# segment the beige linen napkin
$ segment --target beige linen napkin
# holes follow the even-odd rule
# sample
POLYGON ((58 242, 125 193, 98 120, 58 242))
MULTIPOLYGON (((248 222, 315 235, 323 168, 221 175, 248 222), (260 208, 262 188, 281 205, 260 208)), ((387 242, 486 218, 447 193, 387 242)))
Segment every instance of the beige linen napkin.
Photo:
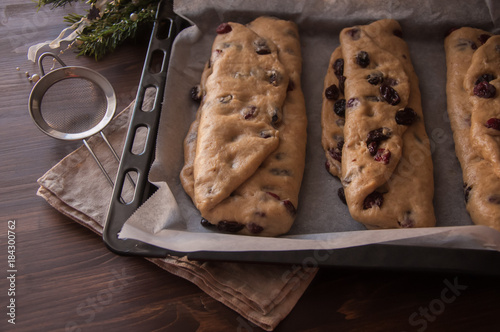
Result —
MULTIPOLYGON (((254 324, 271 332, 291 311, 316 274, 317 269, 298 265, 294 266, 244 263, 191 261, 184 257, 171 256, 161 259, 148 259, 163 269, 192 282, 209 295, 229 307, 254 324)), ((68 155, 38 180, 40 187, 37 193, 56 209, 77 222, 99 234, 102 232, 112 191, 111 187, 86 148, 82 146, 68 155)), ((122 150, 134 102, 127 107, 103 131, 116 151, 122 150)), ((113 179, 115 177, 118 165, 102 138, 97 135, 87 140, 113 179)), ((143 104, 151 103, 153 98, 146 96, 143 104)))

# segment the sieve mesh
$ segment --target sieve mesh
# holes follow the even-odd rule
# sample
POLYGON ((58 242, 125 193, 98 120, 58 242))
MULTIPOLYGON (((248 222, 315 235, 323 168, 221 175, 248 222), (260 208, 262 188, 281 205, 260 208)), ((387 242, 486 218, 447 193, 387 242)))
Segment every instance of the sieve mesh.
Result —
POLYGON ((40 115, 51 128, 60 132, 72 134, 81 133, 93 128, 102 120, 106 113, 107 107, 107 102, 105 94, 98 85, 87 79, 79 77, 70 77, 57 82, 50 86, 44 94, 40 103, 40 115))

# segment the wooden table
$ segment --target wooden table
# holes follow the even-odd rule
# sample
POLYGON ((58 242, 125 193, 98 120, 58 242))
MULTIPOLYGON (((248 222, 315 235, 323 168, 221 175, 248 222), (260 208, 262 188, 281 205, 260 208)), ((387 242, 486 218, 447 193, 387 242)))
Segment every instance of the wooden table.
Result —
MULTIPOLYGON (((37 67, 26 59, 27 46, 54 38, 65 26, 62 20, 63 14, 78 10, 70 7, 57 10, 42 9, 37 13, 33 1, 2 0, 0 7, 0 66, 3 78, 0 83, 0 142, 1 150, 0 247, 3 275, 0 283, 1 305, 0 331, 261 331, 184 279, 172 275, 141 258, 121 257, 108 251, 99 237, 56 211, 35 194, 38 187, 36 180, 63 157, 79 146, 81 142, 63 142, 47 137, 36 128, 28 114, 27 100, 32 85, 25 76, 25 72, 38 73, 37 67), (16 326, 8 323, 8 290, 10 286, 7 247, 8 227, 15 219, 15 276, 16 326), (97 297, 118 275, 124 283, 109 301, 97 301, 97 297)), ((496 331, 499 325, 500 295, 499 279, 467 275, 335 269, 322 269, 291 313, 275 331, 496 331)), ((147 47, 145 37, 141 42, 120 47, 113 55, 98 62, 85 57, 75 58, 74 52, 68 51, 61 56, 66 63, 90 67, 109 79, 118 96, 118 109, 122 109, 134 99, 147 47)))

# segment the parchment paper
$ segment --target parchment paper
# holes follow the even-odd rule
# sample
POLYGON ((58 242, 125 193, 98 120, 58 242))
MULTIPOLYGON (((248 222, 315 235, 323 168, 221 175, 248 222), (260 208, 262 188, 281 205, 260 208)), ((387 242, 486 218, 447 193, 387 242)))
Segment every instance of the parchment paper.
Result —
POLYGON ((500 26, 500 5, 498 1, 399 1, 377 0, 355 1, 291 1, 200 1, 175 1, 175 12, 197 25, 183 31, 176 39, 171 59, 157 145, 156 158, 150 173, 150 180, 160 188, 126 223, 120 234, 121 238, 133 238, 172 250, 186 252, 202 250, 218 251, 332 249, 374 243, 397 243, 412 245, 500 250, 500 232, 483 226, 473 226, 464 204, 461 167, 455 155, 453 139, 446 108, 446 69, 444 47, 444 37, 451 27, 471 26, 498 33, 500 26), (265 238, 215 233, 200 226, 200 215, 180 184, 179 174, 183 164, 183 140, 199 106, 189 98, 191 86, 198 84, 204 64, 208 60, 216 28, 222 22, 232 21, 245 24, 261 15, 271 15, 295 21, 299 26, 302 47, 303 63, 302 87, 305 95, 308 118, 308 137, 306 166, 300 196, 297 218, 289 234, 278 238, 265 238), (382 18, 392 18, 399 21, 412 55, 413 64, 419 77, 426 128, 430 139, 434 169, 435 192, 434 203, 438 227, 424 229, 368 230, 351 218, 347 208, 336 196, 341 183, 326 171, 324 165, 325 159, 321 144, 321 129, 320 118, 324 78, 331 53, 339 44, 339 33, 343 27, 369 23, 382 18))

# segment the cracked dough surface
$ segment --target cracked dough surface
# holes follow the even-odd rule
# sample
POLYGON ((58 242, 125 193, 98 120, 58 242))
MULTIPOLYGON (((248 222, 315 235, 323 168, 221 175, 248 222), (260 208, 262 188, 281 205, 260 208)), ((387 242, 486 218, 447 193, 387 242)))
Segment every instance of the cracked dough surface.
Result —
POLYGON ((474 223, 491 227, 500 230, 500 184, 498 156, 499 146, 499 131, 485 127, 486 121, 491 118, 500 118, 500 66, 500 38, 482 30, 468 27, 464 27, 450 33, 445 40, 445 44, 447 71, 447 106, 455 143, 455 151, 462 167, 464 192, 466 207, 474 223), (478 77, 484 74, 493 74, 496 78, 489 82, 496 87, 496 95, 492 98, 480 98, 474 95, 473 90, 478 77))
POLYGON ((304 98, 300 86, 301 66, 302 62, 298 29, 293 22, 267 17, 260 17, 246 26, 234 22, 226 23, 231 27, 229 32, 218 34, 214 40, 211 57, 203 72, 200 87, 203 97, 195 120, 192 124, 184 142, 185 164, 180 176, 182 184, 205 220, 214 225, 220 230, 249 235, 276 236, 287 232, 294 221, 305 162, 306 132, 307 123, 304 98))

